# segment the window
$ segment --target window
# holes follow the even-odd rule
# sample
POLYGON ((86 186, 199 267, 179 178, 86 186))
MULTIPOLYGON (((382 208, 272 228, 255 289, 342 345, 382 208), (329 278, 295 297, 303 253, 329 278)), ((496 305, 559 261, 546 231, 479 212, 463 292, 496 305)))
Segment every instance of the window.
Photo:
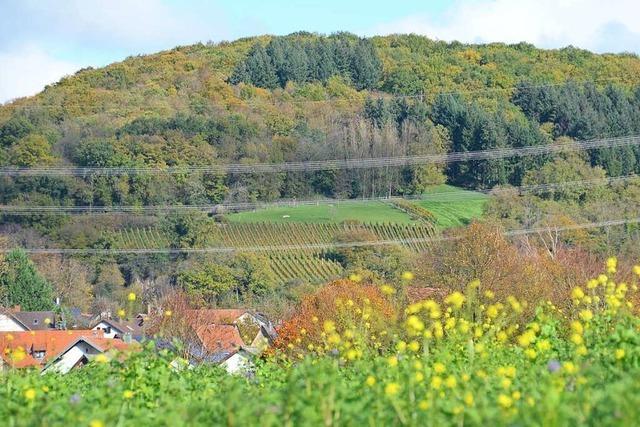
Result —
POLYGON ((34 351, 33 353, 33 357, 36 359, 40 360, 44 358, 46 353, 46 351, 45 351, 39 350, 41 351, 34 351))

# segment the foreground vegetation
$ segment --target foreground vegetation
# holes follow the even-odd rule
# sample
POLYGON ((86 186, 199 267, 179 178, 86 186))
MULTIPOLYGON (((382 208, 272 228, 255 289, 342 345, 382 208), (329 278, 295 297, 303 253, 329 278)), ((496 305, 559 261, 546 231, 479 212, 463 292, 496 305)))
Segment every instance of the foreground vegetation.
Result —
MULTIPOLYGON (((515 425, 635 425, 640 417, 640 388, 637 379, 640 374, 640 320, 634 309, 640 265, 618 276, 616 259, 610 258, 604 274, 570 290, 570 301, 562 308, 543 302, 533 307, 513 295, 501 300, 478 280, 470 283, 464 292, 453 292, 440 301, 429 299, 409 304, 400 314, 396 310, 399 298, 393 286, 361 285, 359 277, 333 286, 337 298, 322 305, 302 304, 299 314, 283 325, 277 351, 266 358, 247 376, 230 376, 213 366, 201 365, 192 369, 175 362, 177 354, 166 350, 157 351, 153 342, 147 343, 145 350, 125 358, 96 359, 88 366, 62 377, 52 374, 41 376, 36 372, 8 372, 2 376, 0 416, 10 425, 185 425, 515 425), (299 328, 301 320, 308 322, 309 328, 299 328), (618 281, 619 276, 631 278, 629 282, 618 281)), ((413 275, 406 273, 403 280, 410 281, 413 275)))

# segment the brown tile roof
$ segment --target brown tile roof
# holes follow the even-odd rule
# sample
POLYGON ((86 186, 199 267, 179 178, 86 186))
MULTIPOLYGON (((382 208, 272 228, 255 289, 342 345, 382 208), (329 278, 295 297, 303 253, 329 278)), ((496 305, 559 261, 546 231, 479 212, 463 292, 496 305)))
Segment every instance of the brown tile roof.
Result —
POLYGON ((11 313, 11 315, 30 330, 47 330, 55 328, 55 324, 56 314, 52 311, 16 311, 11 313))
POLYGON ((212 353, 229 352, 235 352, 242 346, 244 346, 244 342, 240 336, 237 326, 233 325, 219 325, 211 324, 196 328, 196 333, 202 344, 207 351, 212 353))

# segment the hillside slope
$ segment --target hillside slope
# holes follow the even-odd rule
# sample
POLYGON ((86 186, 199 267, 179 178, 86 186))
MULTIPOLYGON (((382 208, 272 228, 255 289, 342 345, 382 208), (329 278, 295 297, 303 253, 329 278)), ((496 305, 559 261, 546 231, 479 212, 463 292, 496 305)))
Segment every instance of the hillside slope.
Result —
MULTIPOLYGON (((327 36, 299 33, 281 37, 264 36, 210 45, 196 44, 145 56, 136 56, 100 69, 84 69, 35 95, 0 107, 0 166, 92 166, 97 167, 203 165, 232 162, 249 163, 408 155, 549 144, 562 137, 583 139, 640 133, 640 58, 632 54, 600 55, 570 47, 558 50, 542 50, 527 44, 470 45, 440 42, 416 35, 398 35, 365 39, 343 33, 327 36)), ((249 201, 320 196, 343 198, 414 194, 446 181, 468 188, 488 188, 502 184, 519 185, 528 171, 539 168, 547 158, 534 158, 522 161, 496 160, 397 168, 263 174, 126 175, 35 178, 1 176, 0 203, 25 205, 96 205, 214 204, 224 201, 249 201)), ((619 149, 592 150, 586 160, 613 175, 640 171, 640 151, 636 146, 619 149)), ((31 225, 33 218, 6 218, 31 225)))

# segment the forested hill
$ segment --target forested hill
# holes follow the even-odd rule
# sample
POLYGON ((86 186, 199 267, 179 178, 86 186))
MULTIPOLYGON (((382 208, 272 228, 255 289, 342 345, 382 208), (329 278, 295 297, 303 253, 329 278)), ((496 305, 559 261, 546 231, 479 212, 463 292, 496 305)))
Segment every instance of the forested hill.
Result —
MULTIPOLYGON (((327 36, 299 33, 281 37, 266 36, 216 44, 180 47, 152 55, 133 57, 100 69, 84 69, 32 97, 17 100, 0 108, 0 166, 137 166, 198 165, 234 162, 248 163, 434 153, 514 146, 549 144, 563 137, 582 139, 640 133, 640 58, 632 54, 599 55, 571 47, 558 50, 543 50, 526 43, 474 45, 434 41, 417 35, 398 35, 365 39, 344 33, 327 36)), ((519 184, 527 170, 540 165, 544 158, 525 162, 489 161, 443 167, 415 167, 392 171, 339 171, 265 176, 168 176, 161 179, 137 176, 34 179, 3 177, 0 181, 0 204, 87 205, 185 203, 217 203, 224 200, 260 200, 317 195, 336 197, 417 192, 431 184, 447 181, 470 187, 490 187, 497 184, 519 184)), ((622 149, 594 151, 588 161, 601 166, 611 175, 640 171, 640 152, 635 146, 622 149)))

